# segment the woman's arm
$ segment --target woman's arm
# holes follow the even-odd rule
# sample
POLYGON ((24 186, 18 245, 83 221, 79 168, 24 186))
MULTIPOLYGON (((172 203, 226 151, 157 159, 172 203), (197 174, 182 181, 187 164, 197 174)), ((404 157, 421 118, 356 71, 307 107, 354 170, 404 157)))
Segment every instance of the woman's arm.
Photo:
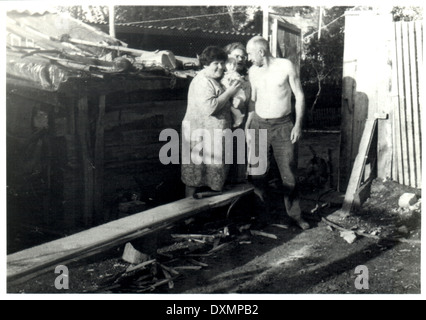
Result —
POLYGON ((194 93, 198 103, 199 107, 205 110, 208 115, 213 115, 222 110, 227 104, 227 103, 231 98, 238 90, 241 86, 240 82, 235 82, 230 85, 223 93, 218 96, 216 90, 215 86, 208 80, 204 85, 199 87, 194 93))

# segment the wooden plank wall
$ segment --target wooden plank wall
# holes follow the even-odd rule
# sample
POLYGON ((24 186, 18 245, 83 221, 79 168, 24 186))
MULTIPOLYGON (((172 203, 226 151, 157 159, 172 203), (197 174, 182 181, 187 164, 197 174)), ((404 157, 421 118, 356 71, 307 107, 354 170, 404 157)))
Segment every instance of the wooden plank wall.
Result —
POLYGON ((423 21, 415 22, 400 22, 394 23, 393 29, 394 33, 392 53, 392 61, 393 69, 392 84, 394 88, 393 110, 394 114, 392 130, 393 140, 394 146, 392 174, 392 179, 402 184, 416 188, 421 188, 421 184, 422 170, 421 165, 422 161, 421 110, 422 93, 420 89, 423 84, 422 74, 423 68, 423 21))

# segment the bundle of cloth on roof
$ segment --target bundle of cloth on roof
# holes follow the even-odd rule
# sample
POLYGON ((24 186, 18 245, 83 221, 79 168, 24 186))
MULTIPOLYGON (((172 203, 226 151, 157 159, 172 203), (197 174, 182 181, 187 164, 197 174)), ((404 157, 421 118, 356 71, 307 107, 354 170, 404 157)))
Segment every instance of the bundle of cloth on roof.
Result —
POLYGON ((7 64, 6 71, 8 76, 34 82, 46 90, 57 90, 61 84, 71 77, 95 77, 100 78, 111 77, 117 74, 140 77, 159 76, 178 77, 185 78, 194 76, 199 66, 197 58, 177 57, 170 51, 165 50, 153 52, 130 48, 124 43, 81 22, 71 18, 66 19, 62 16, 48 13, 38 17, 21 15, 23 14, 7 15, 7 26, 8 34, 33 39, 34 47, 18 46, 11 41, 7 42, 7 64), (62 30, 57 30, 53 27, 64 24, 69 27, 62 30), (60 34, 60 31, 69 32, 60 34), (36 22, 40 22, 38 27, 36 22))

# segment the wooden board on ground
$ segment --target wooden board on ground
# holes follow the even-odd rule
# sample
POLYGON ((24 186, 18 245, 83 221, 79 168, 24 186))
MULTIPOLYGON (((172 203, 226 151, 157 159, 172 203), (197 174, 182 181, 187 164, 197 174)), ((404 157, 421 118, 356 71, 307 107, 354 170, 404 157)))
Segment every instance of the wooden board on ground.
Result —
POLYGON ((357 200, 360 196, 360 189, 365 166, 369 153, 377 123, 377 118, 382 116, 378 116, 367 120, 366 123, 361 140, 359 150, 352 171, 348 187, 346 193, 342 209, 340 210, 339 214, 343 216, 348 215, 352 211, 354 204, 359 204, 357 200))
POLYGON ((86 257, 98 253, 107 248, 111 248, 140 237, 147 229, 157 227, 162 224, 174 222, 207 210, 225 206, 238 197, 250 194, 253 190, 252 185, 237 185, 217 196, 201 199, 186 198, 98 226, 76 234, 31 248, 12 254, 7 256, 7 278, 9 283, 17 282, 34 277, 68 261, 75 261, 82 257, 86 257))

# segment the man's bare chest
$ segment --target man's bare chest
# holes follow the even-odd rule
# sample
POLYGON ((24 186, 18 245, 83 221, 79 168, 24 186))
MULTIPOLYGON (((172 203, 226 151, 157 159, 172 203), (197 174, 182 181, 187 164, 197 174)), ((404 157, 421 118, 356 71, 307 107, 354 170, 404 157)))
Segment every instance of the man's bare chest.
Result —
POLYGON ((258 70, 251 80, 253 87, 257 90, 263 91, 267 91, 281 89, 286 89, 289 85, 289 78, 288 74, 282 72, 282 70, 278 71, 272 70, 262 72, 262 70, 258 70))

